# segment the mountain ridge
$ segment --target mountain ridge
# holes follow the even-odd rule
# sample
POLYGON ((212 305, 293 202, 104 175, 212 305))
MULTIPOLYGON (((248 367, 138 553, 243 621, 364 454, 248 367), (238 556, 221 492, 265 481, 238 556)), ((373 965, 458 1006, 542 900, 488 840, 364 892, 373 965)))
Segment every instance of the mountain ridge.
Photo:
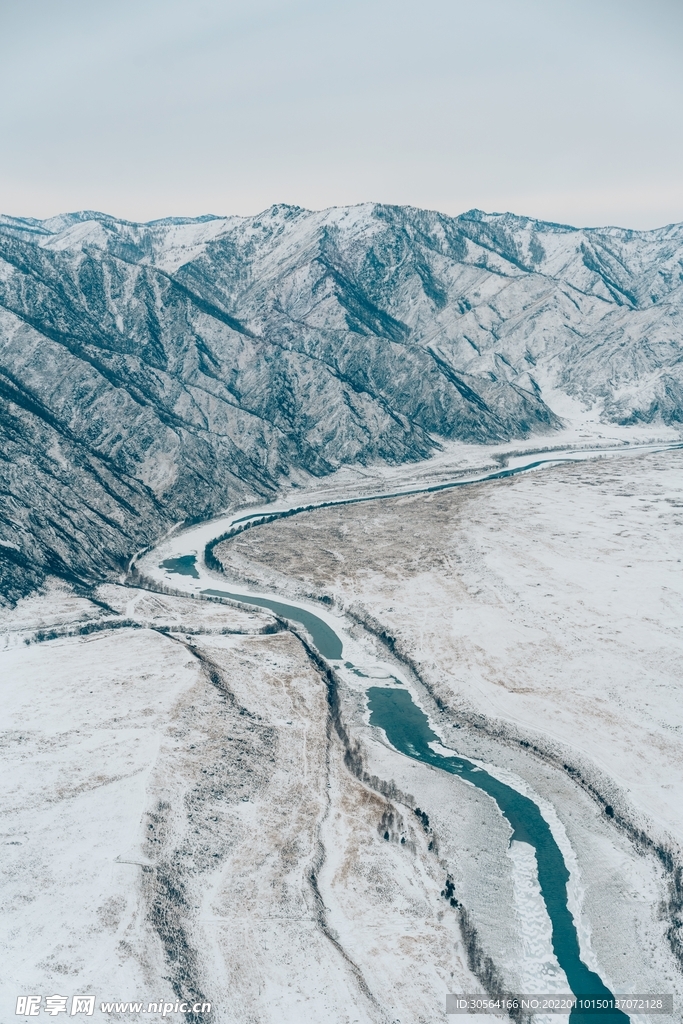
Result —
POLYGON ((208 515, 247 497, 265 498, 299 473, 326 474, 344 464, 409 461, 428 457, 445 438, 487 444, 553 432, 563 424, 551 400, 559 392, 598 409, 604 420, 621 424, 658 421, 676 427, 683 421, 683 224, 642 232, 555 225, 516 215, 471 211, 458 217, 412 208, 369 203, 314 212, 279 204, 253 217, 164 218, 142 225, 86 210, 49 219, 0 217, 0 425, 4 500, 0 514, 0 591, 12 601, 53 571, 87 581, 119 570, 130 555, 181 518, 208 515))

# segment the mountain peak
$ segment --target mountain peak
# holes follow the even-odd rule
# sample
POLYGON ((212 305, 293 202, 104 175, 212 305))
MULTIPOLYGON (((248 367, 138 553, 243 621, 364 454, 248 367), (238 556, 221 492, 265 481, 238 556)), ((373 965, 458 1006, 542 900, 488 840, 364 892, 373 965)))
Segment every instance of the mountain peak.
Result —
POLYGON ((172 217, 141 224, 86 210, 46 220, 0 217, 0 320, 4 368, 0 374, 0 435, 7 466, 22 465, 22 476, 4 483, 13 500, 0 511, 0 533, 11 546, 0 549, 8 592, 18 593, 50 571, 85 578, 120 565, 136 548, 187 515, 210 515, 235 499, 272 496, 291 474, 323 475, 344 464, 424 459, 447 439, 486 444, 554 432, 561 424, 560 410, 585 406, 612 423, 683 423, 682 294, 683 234, 680 225, 651 232, 569 228, 514 215, 469 211, 457 218, 415 208, 370 203, 315 212, 280 203, 253 217, 172 217), (76 500, 80 511, 77 528, 63 519, 76 500))

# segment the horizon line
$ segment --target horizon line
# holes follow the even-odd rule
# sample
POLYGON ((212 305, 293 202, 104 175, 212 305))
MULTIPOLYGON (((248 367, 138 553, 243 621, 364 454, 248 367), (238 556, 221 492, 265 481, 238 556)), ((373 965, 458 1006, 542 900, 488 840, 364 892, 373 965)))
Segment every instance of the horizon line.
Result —
POLYGON ((134 220, 124 217, 118 217, 100 210, 84 209, 61 212, 45 218, 0 213, 0 224, 13 221, 26 225, 44 226, 55 220, 72 218, 85 222, 92 220, 108 220, 134 227, 151 227, 155 225, 174 223, 192 224, 205 223, 217 220, 252 220, 268 214, 274 210, 285 209, 308 214, 323 214, 338 210, 351 210, 366 207, 415 211, 420 213, 433 214, 449 220, 471 220, 506 217, 570 231, 605 231, 614 230, 631 234, 647 235, 683 225, 683 221, 674 221, 652 228, 643 229, 614 224, 605 224, 593 226, 574 225, 559 221, 547 220, 511 211, 486 211, 476 206, 457 214, 448 214, 435 208, 417 206, 410 204, 387 203, 369 200, 359 203, 332 205, 315 209, 291 203, 275 203, 252 214, 219 214, 207 213, 196 216, 172 215, 144 220, 134 220))

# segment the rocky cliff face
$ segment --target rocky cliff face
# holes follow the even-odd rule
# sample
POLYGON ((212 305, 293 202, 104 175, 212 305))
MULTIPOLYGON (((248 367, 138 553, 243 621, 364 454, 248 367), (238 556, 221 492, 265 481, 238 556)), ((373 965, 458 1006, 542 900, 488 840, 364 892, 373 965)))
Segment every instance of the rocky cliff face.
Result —
POLYGON ((269 495, 295 470, 324 474, 345 463, 426 458, 444 437, 483 443, 553 431, 561 424, 551 405, 558 390, 600 407, 603 417, 622 423, 658 419, 670 424, 683 419, 683 224, 645 233, 617 229, 583 230, 476 211, 454 218, 412 209, 370 205, 318 213, 278 206, 255 218, 172 219, 139 226, 88 212, 41 221, 0 217, 0 417, 3 501, 0 510, 0 590, 12 600, 50 572, 85 580, 113 571, 177 519, 216 512, 239 495, 269 495))

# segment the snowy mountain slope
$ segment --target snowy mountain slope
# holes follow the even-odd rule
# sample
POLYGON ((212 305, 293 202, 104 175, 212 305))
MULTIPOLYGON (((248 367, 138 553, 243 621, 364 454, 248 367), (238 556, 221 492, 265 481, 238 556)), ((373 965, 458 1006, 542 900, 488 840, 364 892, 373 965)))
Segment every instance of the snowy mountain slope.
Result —
POLYGON ((171 219, 140 226, 95 213, 68 214, 47 221, 0 217, 0 421, 5 499, 0 512, 2 591, 10 598, 32 587, 47 571, 87 579, 110 571, 174 520, 214 512, 244 494, 269 495, 293 472, 324 474, 345 463, 400 462, 428 457, 442 437, 485 443, 550 432, 562 425, 549 397, 560 391, 599 408, 608 421, 680 423, 683 416, 682 328, 683 224, 643 233, 617 229, 584 230, 476 211, 454 218, 415 209, 367 205, 315 213, 281 205, 252 218, 171 219))

